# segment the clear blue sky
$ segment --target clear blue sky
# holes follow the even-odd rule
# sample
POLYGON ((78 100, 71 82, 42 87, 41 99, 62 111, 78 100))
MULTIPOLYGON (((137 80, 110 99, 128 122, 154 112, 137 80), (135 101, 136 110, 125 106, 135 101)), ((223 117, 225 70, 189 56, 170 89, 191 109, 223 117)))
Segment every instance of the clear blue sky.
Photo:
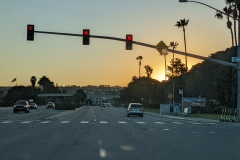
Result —
MULTIPOLYGON (((0 71, 0 86, 9 86, 16 85, 10 81, 16 77, 19 85, 30 85, 30 77, 35 75, 38 79, 45 75, 56 84, 61 85, 98 85, 105 84, 126 86, 131 80, 132 76, 138 76, 138 62, 135 58, 140 55, 143 56, 141 74, 146 75, 143 65, 150 65, 153 69, 152 79, 164 80, 164 58, 160 56, 157 50, 135 45, 131 51, 125 51, 125 42, 114 41, 99 39, 90 39, 90 46, 82 46, 82 37, 76 37, 53 35, 39 34, 35 34, 35 40, 32 42, 26 40, 26 28, 27 24, 35 24, 35 30, 82 34, 82 29, 86 28, 90 29, 91 34, 124 38, 126 34, 133 34, 133 40, 155 45, 162 40, 168 45, 172 41, 177 41, 179 45, 176 50, 184 51, 183 31, 175 26, 176 22, 184 18, 189 19, 189 23, 186 28, 187 48, 188 52, 206 56, 217 51, 224 50, 231 46, 231 41, 230 32, 226 26, 226 19, 220 20, 213 18, 216 12, 208 7, 193 3, 179 3, 178 0, 73 0, 0 0, 0 62, 1 66, 0 71)), ((224 0, 198 0, 221 10, 225 5, 224 0)), ((192 58, 188 58, 188 65, 189 67, 201 61, 192 58)), ((167 55, 167 63, 169 63, 172 54, 167 55)), ((180 58, 184 61, 184 57, 180 56, 175 56, 180 58)))

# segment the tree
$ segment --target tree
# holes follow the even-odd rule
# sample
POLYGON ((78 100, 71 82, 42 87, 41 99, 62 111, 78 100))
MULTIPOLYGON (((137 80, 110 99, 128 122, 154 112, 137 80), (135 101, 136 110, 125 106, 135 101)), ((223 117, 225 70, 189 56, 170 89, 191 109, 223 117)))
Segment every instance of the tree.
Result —
POLYGON ((170 66, 167 66, 168 73, 167 76, 167 78, 168 76, 170 80, 171 79, 175 77, 180 76, 186 73, 187 72, 187 68, 185 66, 182 62, 181 59, 177 58, 173 59, 170 61, 170 66))
POLYGON ((139 60, 139 79, 141 76, 140 70, 141 68, 141 60, 144 58, 141 56, 139 56, 135 59, 138 60, 139 60))
MULTIPOLYGON (((187 26, 189 21, 190 20, 182 19, 181 20, 176 22, 175 26, 177 26, 179 28, 183 28, 184 39, 185 53, 187 52, 186 47, 186 41, 185 30, 185 26, 187 26)), ((187 55, 185 55, 185 59, 186 69, 188 68, 187 65, 187 55)))
POLYGON ((146 71, 147 77, 150 78, 151 78, 151 73, 152 75, 153 70, 149 65, 145 65, 144 67, 146 71))
POLYGON ((34 99, 34 101, 37 101, 38 99, 37 95, 38 91, 37 89, 29 87, 21 86, 17 86, 13 87, 9 90, 7 94, 3 99, 5 101, 6 105, 10 105, 14 104, 17 100, 23 100, 34 99))
MULTIPOLYGON (((232 46, 234 46, 234 39, 232 27, 232 22, 230 21, 230 17, 229 17, 232 12, 231 6, 227 7, 224 7, 223 10, 226 15, 227 19, 227 27, 230 31, 231 34, 232 46)), ((222 12, 217 11, 216 15, 214 16, 218 19, 222 19, 221 20, 223 19, 223 15, 222 12)))
POLYGON ((235 45, 236 47, 238 43, 237 39, 237 35, 236 22, 239 17, 238 17, 239 15, 238 14, 239 12, 237 11, 240 11, 240 1, 238 0, 225 0, 226 4, 231 7, 232 10, 231 15, 233 15, 234 25, 234 33, 235 45))
MULTIPOLYGON (((174 50, 177 48, 177 47, 179 43, 172 41, 171 43, 170 41, 170 46, 168 47, 171 47, 173 51, 174 50)), ((173 58, 171 59, 174 59, 174 51, 173 54, 173 58)))
POLYGON ((74 102, 76 104, 84 103, 85 99, 86 101, 87 96, 85 92, 83 91, 85 90, 80 89, 78 90, 77 90, 73 96, 74 102))
POLYGON ((165 81, 166 79, 166 57, 168 53, 169 52, 163 52, 165 53, 160 52, 161 57, 163 55, 164 56, 165 66, 165 81))
POLYGON ((143 103, 144 106, 150 106, 148 105, 159 107, 159 102, 162 96, 161 95, 161 89, 162 91, 164 87, 162 86, 160 82, 154 79, 145 77, 142 77, 130 82, 129 82, 128 86, 121 91, 120 92, 120 97, 121 101, 126 103, 133 102, 138 102, 143 103))
POLYGON ((35 88, 36 83, 37 79, 35 76, 32 76, 30 79, 31 85, 32 83, 32 88, 35 88))
POLYGON ((49 78, 45 76, 43 76, 43 77, 39 79, 38 84, 42 86, 43 90, 42 89, 43 93, 61 93, 61 90, 57 87, 55 87, 53 82, 49 80, 49 78))

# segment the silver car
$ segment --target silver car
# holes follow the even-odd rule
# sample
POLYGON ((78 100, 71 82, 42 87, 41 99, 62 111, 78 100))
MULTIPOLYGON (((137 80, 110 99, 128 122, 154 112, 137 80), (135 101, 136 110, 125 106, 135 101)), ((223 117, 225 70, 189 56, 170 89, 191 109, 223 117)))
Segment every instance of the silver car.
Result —
POLYGON ((128 116, 133 115, 140 115, 138 116, 143 117, 144 112, 143 107, 141 103, 130 103, 126 111, 126 116, 130 117, 128 116))

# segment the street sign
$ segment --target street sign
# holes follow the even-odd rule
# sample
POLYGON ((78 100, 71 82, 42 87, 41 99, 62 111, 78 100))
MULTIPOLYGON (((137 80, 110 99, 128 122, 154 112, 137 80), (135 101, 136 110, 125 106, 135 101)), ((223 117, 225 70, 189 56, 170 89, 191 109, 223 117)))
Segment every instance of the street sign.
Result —
POLYGON ((162 41, 160 41, 156 46, 156 48, 160 54, 164 55, 168 54, 167 53, 168 46, 162 41))
POLYGON ((179 94, 183 94, 183 89, 179 89, 179 94))
POLYGON ((238 63, 239 61, 240 63, 240 57, 232 57, 232 62, 238 63))
POLYGON ((173 96, 170 92, 168 95, 169 100, 170 99, 174 98, 173 97, 173 96))

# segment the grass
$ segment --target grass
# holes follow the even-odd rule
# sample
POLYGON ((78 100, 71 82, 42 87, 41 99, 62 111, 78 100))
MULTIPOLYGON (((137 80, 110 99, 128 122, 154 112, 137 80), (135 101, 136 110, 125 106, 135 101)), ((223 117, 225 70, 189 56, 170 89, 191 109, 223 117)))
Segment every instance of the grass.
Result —
POLYGON ((158 108, 146 108, 145 106, 144 110, 145 112, 149 112, 158 113, 159 114, 160 113, 160 109, 158 108))
POLYGON ((204 113, 206 114, 191 114, 190 117, 193 118, 203 118, 208 119, 219 120, 220 119, 220 115, 216 114, 210 114, 204 113))

